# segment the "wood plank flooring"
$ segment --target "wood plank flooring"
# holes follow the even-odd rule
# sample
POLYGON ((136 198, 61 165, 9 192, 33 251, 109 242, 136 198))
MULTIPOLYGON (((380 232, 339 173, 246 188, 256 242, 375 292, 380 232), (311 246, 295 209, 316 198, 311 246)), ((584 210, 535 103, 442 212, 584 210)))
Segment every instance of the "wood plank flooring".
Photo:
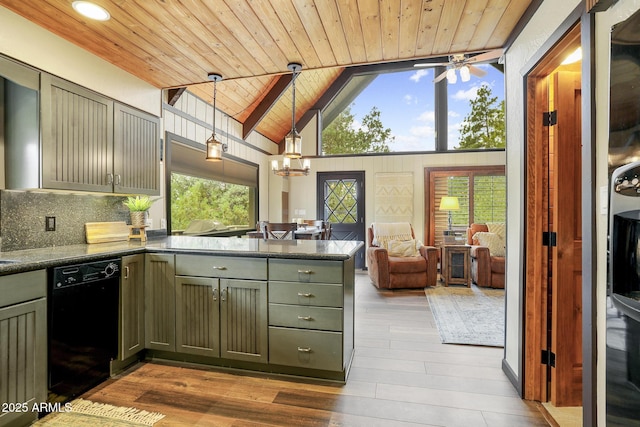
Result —
POLYGON ((224 372, 209 368, 190 368, 158 363, 141 363, 121 378, 111 379, 86 393, 83 398, 94 401, 160 412, 167 416, 155 426, 252 426, 265 425, 288 426, 468 426, 549 426, 535 405, 520 399, 500 368, 503 349, 495 348, 441 344, 436 327, 423 290, 380 291, 371 285, 365 271, 356 273, 356 351, 347 385, 247 374, 243 375, 224 372))

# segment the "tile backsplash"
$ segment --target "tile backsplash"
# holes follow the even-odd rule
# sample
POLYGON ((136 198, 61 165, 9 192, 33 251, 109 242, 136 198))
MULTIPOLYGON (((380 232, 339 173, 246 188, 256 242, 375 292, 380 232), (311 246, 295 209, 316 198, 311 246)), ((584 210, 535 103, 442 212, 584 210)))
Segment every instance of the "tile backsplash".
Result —
POLYGON ((78 244, 86 243, 84 224, 88 222, 115 221, 124 221, 129 223, 129 210, 121 204, 125 197, 119 196, 74 193, 70 194, 32 190, 28 191, 0 190, 0 251, 8 251, 78 244), (47 216, 55 217, 56 231, 45 231, 46 220, 47 216))

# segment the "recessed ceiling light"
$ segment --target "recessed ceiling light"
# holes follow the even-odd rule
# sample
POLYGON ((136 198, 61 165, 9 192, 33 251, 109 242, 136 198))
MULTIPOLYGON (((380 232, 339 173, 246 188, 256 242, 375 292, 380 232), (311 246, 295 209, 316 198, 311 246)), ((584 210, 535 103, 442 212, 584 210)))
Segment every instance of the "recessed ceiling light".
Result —
POLYGON ((106 21, 110 19, 110 15, 108 11, 102 7, 90 2, 86 1, 73 1, 72 6, 77 12, 88 18, 100 21, 106 21))

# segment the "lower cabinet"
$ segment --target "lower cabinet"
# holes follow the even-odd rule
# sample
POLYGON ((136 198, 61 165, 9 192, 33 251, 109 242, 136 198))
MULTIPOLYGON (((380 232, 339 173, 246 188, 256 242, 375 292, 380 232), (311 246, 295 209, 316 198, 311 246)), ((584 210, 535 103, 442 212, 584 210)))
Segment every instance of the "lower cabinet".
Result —
MULTIPOLYGON (((185 357, 189 355, 211 358, 211 363, 222 363, 231 366, 292 374, 308 375, 341 380, 346 378, 353 351, 354 263, 353 258, 346 260, 315 260, 183 254, 147 254, 145 261, 145 332, 146 348, 175 354, 178 359, 208 363, 208 359, 185 357), (214 361, 222 358, 229 362, 214 361)), ((165 357, 173 357, 162 352, 165 357)))
POLYGON ((353 262, 316 260, 269 259, 269 363, 291 367, 341 372, 346 374, 353 347, 353 262))
POLYGON ((0 400, 5 407, 0 412, 0 426, 10 426, 28 425, 37 418, 38 412, 32 410, 34 406, 47 401, 47 332, 46 273, 44 269, 30 272, 0 277, 0 400))
POLYGON ((122 257, 120 292, 120 341, 119 350, 120 360, 124 360, 134 355, 145 348, 144 334, 145 330, 144 313, 145 303, 144 294, 145 274, 144 276, 145 258, 144 254, 139 254, 122 257))
POLYGON ((199 277, 175 276, 176 323, 176 351, 184 353, 216 357, 220 357, 219 279, 199 277))
POLYGON ((267 279, 267 260, 263 259, 192 255, 176 255, 175 296, 175 325, 176 351, 182 353, 261 363, 268 363, 267 285, 266 280, 251 280, 257 278, 267 279))
POLYGON ((170 351, 176 351, 175 329, 176 320, 175 288, 174 284, 175 272, 175 256, 171 254, 145 254, 145 263, 145 345, 147 349, 170 351))

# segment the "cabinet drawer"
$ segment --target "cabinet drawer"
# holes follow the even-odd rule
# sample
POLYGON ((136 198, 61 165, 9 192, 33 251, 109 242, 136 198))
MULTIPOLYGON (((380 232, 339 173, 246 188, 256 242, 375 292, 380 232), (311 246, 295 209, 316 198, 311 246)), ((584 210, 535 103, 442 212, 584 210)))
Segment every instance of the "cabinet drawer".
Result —
POLYGON ((270 327, 269 332, 270 349, 269 354, 269 363, 288 366, 325 370, 342 371, 342 333, 334 332, 316 331, 270 327))
POLYGON ((307 283, 289 282, 269 281, 269 302, 274 303, 335 307, 343 307, 343 286, 336 284, 321 284, 307 283))
POLYGON ((274 280, 309 283, 343 283, 343 270, 341 261, 311 260, 283 259, 269 259, 269 279, 274 280))
POLYGON ((176 255, 176 275, 211 277, 262 280, 266 280, 267 276, 267 260, 263 258, 229 257, 221 256, 190 255, 176 255))
POLYGON ((315 329, 335 331, 342 331, 343 327, 342 321, 343 313, 342 309, 338 308, 320 307, 278 304, 269 304, 269 324, 273 326, 279 326, 308 329, 315 329))

